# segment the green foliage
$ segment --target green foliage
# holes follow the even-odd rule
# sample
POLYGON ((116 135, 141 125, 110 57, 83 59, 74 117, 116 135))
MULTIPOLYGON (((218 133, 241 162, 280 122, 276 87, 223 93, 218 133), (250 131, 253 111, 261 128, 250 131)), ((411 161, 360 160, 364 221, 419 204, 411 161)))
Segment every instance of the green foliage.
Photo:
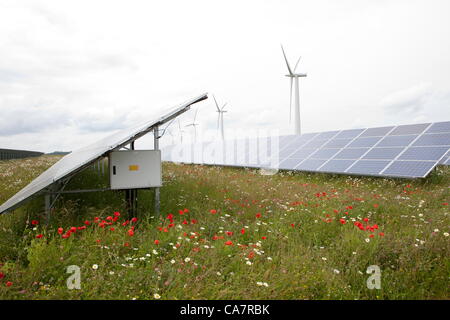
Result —
MULTIPOLYGON (((271 176, 260 175, 257 170, 170 164, 164 164, 164 186, 161 190, 161 216, 155 216, 152 190, 139 190, 138 222, 131 222, 126 212, 123 192, 103 192, 65 195, 59 199, 48 224, 42 209, 43 200, 41 196, 11 214, 0 216, 0 270, 5 276, 0 282, 0 299, 155 299, 155 293, 163 299, 448 299, 448 275, 450 270, 449 225, 449 196, 450 170, 446 167, 436 169, 428 179, 419 180, 384 179, 284 172, 271 176), (366 268, 377 264, 381 269, 382 289, 369 290, 366 285, 366 268), (81 290, 69 290, 66 286, 69 265, 78 265, 81 271, 81 290), (72 227, 78 229, 66 239, 62 237, 72 227), (121 212, 116 221, 112 221, 115 212, 121 212), (354 224, 358 222, 363 225, 363 231, 354 224), (31 220, 39 220, 39 225, 32 225, 31 220), (14 284, 6 287, 6 280, 14 284)), ((6 200, 58 158, 42 157, 31 160, 0 162, 0 185, 0 200, 6 200)), ((98 175, 96 171, 88 169, 70 182, 66 189, 103 188, 107 186, 107 177, 98 175)))

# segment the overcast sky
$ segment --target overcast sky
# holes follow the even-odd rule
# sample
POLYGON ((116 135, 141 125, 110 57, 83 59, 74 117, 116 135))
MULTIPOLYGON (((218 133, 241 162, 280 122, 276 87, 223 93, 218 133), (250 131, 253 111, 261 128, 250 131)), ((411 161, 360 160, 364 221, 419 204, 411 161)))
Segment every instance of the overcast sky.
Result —
MULTIPOLYGON (((124 127, 141 122, 156 110, 177 104, 190 97, 206 92, 213 93, 221 104, 228 102, 225 124, 226 135, 241 129, 279 130, 280 134, 292 133, 294 124, 289 124, 289 79, 284 76, 287 71, 280 47, 281 42, 293 65, 300 54, 302 59, 297 71, 308 73, 308 77, 300 79, 300 97, 302 132, 312 132, 351 128, 450 120, 450 1, 394 1, 335 0, 295 1, 132 1, 60 1, 0 0, 0 147, 49 151, 75 149, 124 127)), ((212 98, 198 104, 198 128, 215 133, 217 116, 212 98)), ((190 111, 180 118, 182 126, 191 122, 194 114, 190 111)), ((177 135, 177 126, 172 126, 173 135, 177 135)), ((185 136, 190 134, 189 128, 185 128, 185 136)))

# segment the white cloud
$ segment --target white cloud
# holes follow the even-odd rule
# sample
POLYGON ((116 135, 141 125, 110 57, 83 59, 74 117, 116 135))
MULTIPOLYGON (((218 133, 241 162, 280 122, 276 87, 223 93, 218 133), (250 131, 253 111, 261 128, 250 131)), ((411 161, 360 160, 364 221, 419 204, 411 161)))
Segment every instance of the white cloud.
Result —
MULTIPOLYGON (((312 1, 205 1, 201 0, 152 2, 146 1, 17 1, 5 0, 0 6, 0 147, 40 148, 44 151, 72 149, 81 142, 105 135, 111 131, 145 119, 156 109, 178 103, 188 95, 196 95, 205 91, 215 93, 218 100, 230 103, 224 119, 226 132, 236 132, 240 129, 274 129, 286 134, 292 130, 289 120, 289 82, 279 44, 283 43, 290 59, 303 56, 299 69, 309 74, 300 84, 302 129, 306 132, 450 119, 449 97, 450 87, 450 46, 450 21, 447 16, 450 6, 449 1, 375 1, 347 0, 338 2, 329 0, 312 1)), ((213 133, 216 129, 216 114, 213 101, 201 102, 198 119, 200 127, 213 133)), ((190 112, 180 118, 184 126, 190 121, 194 114, 190 112)))

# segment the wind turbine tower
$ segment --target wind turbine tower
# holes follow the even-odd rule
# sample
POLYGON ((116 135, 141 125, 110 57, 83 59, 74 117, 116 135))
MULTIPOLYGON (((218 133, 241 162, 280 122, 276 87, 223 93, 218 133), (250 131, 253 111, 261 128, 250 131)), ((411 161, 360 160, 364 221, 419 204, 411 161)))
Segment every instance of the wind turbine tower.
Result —
POLYGON ((225 140, 224 135, 224 129, 223 118, 223 114, 228 111, 225 111, 224 109, 227 104, 226 102, 221 108, 220 108, 218 104, 214 95, 213 96, 216 106, 218 114, 217 127, 221 135, 221 139, 224 140, 225 140))
POLYGON ((294 110, 294 119, 295 123, 294 132, 295 134, 299 135, 301 134, 300 119, 300 113, 299 90, 299 77, 305 77, 308 75, 305 73, 296 73, 296 69, 300 61, 301 57, 300 56, 293 70, 291 68, 287 59, 283 46, 281 46, 284 58, 289 72, 286 76, 290 78, 290 120, 291 122, 292 104, 292 86, 294 81, 295 86, 294 105, 295 103, 294 110))
POLYGON ((196 141, 196 134, 197 136, 196 130, 196 126, 200 125, 197 123, 195 123, 196 117, 197 117, 198 109, 196 109, 196 110, 193 121, 191 124, 186 125, 186 127, 192 126, 194 131, 193 139, 192 143, 195 143, 196 141))

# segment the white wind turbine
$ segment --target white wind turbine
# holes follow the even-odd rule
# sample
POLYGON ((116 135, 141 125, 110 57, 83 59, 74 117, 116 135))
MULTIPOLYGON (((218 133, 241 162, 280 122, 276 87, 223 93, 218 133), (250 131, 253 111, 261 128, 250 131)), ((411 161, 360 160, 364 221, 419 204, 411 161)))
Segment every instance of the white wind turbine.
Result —
POLYGON ((198 109, 197 107, 194 117, 193 122, 190 124, 186 125, 186 127, 192 126, 194 131, 193 142, 194 143, 196 142, 196 138, 197 134, 196 130, 196 126, 200 124, 196 123, 195 122, 197 116, 198 110, 198 109))
POLYGON ((184 130, 182 130, 181 124, 179 118, 178 120, 178 124, 179 132, 180 136, 181 144, 183 144, 183 136, 184 130))
POLYGON ((298 77, 305 77, 308 75, 305 73, 295 73, 296 69, 300 61, 301 57, 299 57, 293 71, 290 66, 283 48, 283 46, 281 46, 284 57, 288 70, 289 74, 285 76, 290 77, 290 122, 291 120, 292 98, 292 90, 293 80, 295 83, 295 100, 294 98, 295 106, 294 115, 295 125, 294 134, 301 135, 300 120, 300 114, 299 91, 299 82, 298 77))
POLYGON ((227 104, 226 102, 220 109, 219 106, 214 95, 213 96, 216 106, 218 114, 217 127, 217 128, 221 134, 221 139, 224 140, 224 132, 223 117, 223 113, 228 112, 224 110, 224 109, 227 104))

